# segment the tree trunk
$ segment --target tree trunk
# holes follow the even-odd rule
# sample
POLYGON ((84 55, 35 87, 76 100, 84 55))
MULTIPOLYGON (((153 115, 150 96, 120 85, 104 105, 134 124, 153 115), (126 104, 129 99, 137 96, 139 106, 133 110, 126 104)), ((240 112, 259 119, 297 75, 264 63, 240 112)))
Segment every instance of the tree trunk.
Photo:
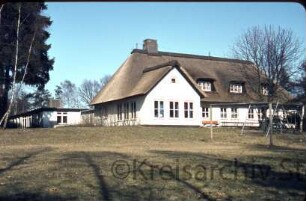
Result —
POLYGON ((273 146, 273 140, 272 136, 273 132, 273 121, 272 108, 272 104, 270 101, 269 106, 269 127, 270 131, 269 136, 269 145, 270 147, 273 146))
POLYGON ((6 112, 8 107, 8 93, 10 88, 9 84, 10 84, 9 70, 9 66, 6 66, 5 69, 3 67, 1 73, 1 77, 3 77, 3 81, 1 81, 1 90, 0 97, 1 95, 0 104, 0 120, 6 112))

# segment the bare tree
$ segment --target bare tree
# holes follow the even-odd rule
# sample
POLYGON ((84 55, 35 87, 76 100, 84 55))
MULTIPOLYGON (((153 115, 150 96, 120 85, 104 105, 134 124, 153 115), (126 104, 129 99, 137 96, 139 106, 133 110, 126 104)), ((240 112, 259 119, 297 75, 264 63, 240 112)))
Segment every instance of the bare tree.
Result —
POLYGON ((306 98, 306 61, 305 59, 301 65, 300 64, 299 70, 300 74, 299 72, 299 77, 296 79, 293 87, 294 87, 298 96, 298 97, 302 98, 302 97, 306 98))
MULTIPOLYGON (((271 146, 273 145, 272 130, 273 119, 271 113, 271 102, 278 96, 278 92, 287 86, 291 78, 296 72, 300 58, 301 60, 301 42, 294 36, 292 31, 279 27, 276 29, 270 25, 271 26, 258 27, 260 26, 249 28, 246 32, 241 35, 233 47, 233 52, 235 57, 253 62, 255 65, 251 72, 251 77, 256 75, 257 79, 253 81, 252 86, 254 91, 256 91, 261 97, 263 84, 265 84, 268 89, 268 99, 270 111, 269 122, 270 129, 269 144, 271 146)), ((241 70, 246 74, 251 70, 245 68, 241 70)), ((247 78, 246 80, 251 80, 247 78)))
POLYGON ((253 62, 255 65, 253 71, 253 75, 256 74, 257 80, 256 84, 253 83, 253 89, 259 94, 261 94, 262 86, 264 83, 268 87, 269 95, 269 101, 276 97, 278 91, 283 88, 287 88, 290 78, 296 73, 298 62, 301 58, 301 42, 296 38, 291 30, 284 29, 279 26, 276 30, 272 25, 261 27, 257 26, 250 28, 244 33, 239 38, 233 46, 233 53, 236 58, 247 60, 253 62))
POLYGON ((78 90, 80 98, 80 100, 86 104, 86 105, 90 105, 90 103, 94 97, 101 88, 101 84, 97 81, 84 80, 80 86, 78 90))
POLYGON ((100 80, 100 87, 102 88, 109 82, 112 77, 111 75, 104 75, 100 80))
POLYGON ((61 92, 56 96, 60 96, 61 101, 62 103, 65 107, 74 108, 79 108, 82 106, 78 98, 78 93, 77 88, 75 84, 68 80, 66 80, 60 83, 60 85, 61 92))
POLYGON ((78 90, 79 95, 81 100, 84 104, 89 106, 92 100, 101 89, 108 83, 111 78, 111 75, 104 75, 99 81, 93 80, 94 81, 88 80, 84 80, 80 86, 78 90))

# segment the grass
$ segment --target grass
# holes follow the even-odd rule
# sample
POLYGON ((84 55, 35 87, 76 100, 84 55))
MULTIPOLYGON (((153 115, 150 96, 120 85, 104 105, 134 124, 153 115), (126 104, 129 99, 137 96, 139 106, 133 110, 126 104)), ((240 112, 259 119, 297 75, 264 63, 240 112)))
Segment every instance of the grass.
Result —
POLYGON ((305 136, 298 134, 290 134, 274 135, 274 147, 270 148, 267 145, 268 140, 262 133, 254 131, 248 131, 241 137, 239 129, 229 128, 220 128, 214 129, 214 139, 210 140, 210 132, 209 128, 161 127, 66 127, 53 129, 9 129, 0 131, 0 200, 130 200, 299 200, 303 200, 305 196, 306 150, 305 136))

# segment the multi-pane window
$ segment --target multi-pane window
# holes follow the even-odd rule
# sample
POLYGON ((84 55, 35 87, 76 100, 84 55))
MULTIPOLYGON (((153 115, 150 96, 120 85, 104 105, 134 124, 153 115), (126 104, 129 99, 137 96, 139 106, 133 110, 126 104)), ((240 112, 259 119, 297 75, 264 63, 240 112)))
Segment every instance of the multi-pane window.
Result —
POLYGON ((263 116, 264 110, 263 108, 258 108, 258 119, 261 120, 262 120, 263 116))
POLYGON ((250 108, 248 112, 248 117, 249 119, 253 119, 254 117, 254 109, 250 108))
POLYGON ((209 116, 209 108, 207 107, 202 107, 202 117, 204 118, 208 118, 209 116))
POLYGON ((226 119, 227 117, 227 108, 221 108, 221 118, 226 119))
POLYGON ((238 113, 237 108, 231 108, 231 118, 235 119, 238 118, 238 113))
POLYGON ((124 119, 129 119, 129 103, 124 103, 124 119))
POLYGON ((122 119, 122 104, 117 104, 117 118, 120 122, 122 119))
POLYGON ((67 112, 57 112, 57 123, 62 124, 67 124, 68 121, 67 112))
POLYGON ((178 102, 174 102, 170 101, 169 103, 171 104, 169 106, 170 110, 170 118, 178 118, 179 116, 179 104, 178 102))
POLYGON ((130 106, 131 112, 131 118, 134 119, 136 118, 136 102, 131 102, 131 108, 130 106))
POLYGON ((159 118, 157 117, 163 118, 164 116, 164 101, 154 101, 154 117, 155 117, 159 118))
POLYGON ((184 102, 184 117, 187 118, 193 118, 193 102, 184 102))
POLYGON ((199 81, 198 84, 203 91, 212 91, 212 83, 209 81, 199 81))
POLYGON ((230 84, 230 92, 233 93, 242 93, 242 91, 243 85, 241 84, 230 84))

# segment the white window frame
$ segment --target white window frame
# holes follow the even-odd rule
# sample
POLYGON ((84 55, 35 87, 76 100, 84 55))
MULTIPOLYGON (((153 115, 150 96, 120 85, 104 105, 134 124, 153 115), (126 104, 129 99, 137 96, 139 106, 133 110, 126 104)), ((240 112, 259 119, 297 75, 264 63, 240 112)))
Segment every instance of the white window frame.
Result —
POLYGON ((207 92, 211 92, 212 90, 212 82, 208 81, 198 81, 198 85, 201 89, 203 91, 207 92))
POLYGON ((234 83, 230 84, 230 93, 237 93, 241 94, 243 89, 243 84, 232 84, 234 83))
POLYGON ((209 118, 209 108, 207 107, 202 107, 202 118, 209 118))
POLYGON ((221 119, 227 119, 227 108, 225 107, 221 107, 220 110, 221 111, 220 115, 221 119))
POLYGON ((175 101, 170 101, 169 104, 169 117, 172 118, 179 118, 179 102, 175 101))
POLYGON ((238 108, 231 108, 231 118, 234 119, 238 119, 238 108))
POLYGON ((66 112, 57 112, 57 123, 60 124, 68 124, 68 113, 66 112), (60 117, 60 121, 58 121, 58 117, 60 117), (66 122, 64 122, 64 118, 66 118, 66 122))
POLYGON ((261 120, 263 119, 263 111, 264 109, 263 108, 259 108, 257 109, 258 113, 258 119, 261 120))
POLYGON ((187 118, 193 118, 194 114, 193 116, 193 102, 185 101, 184 104, 184 117, 187 118))
POLYGON ((164 101, 154 101, 154 117, 157 118, 164 118, 164 101))
POLYGON ((252 108, 251 107, 248 111, 248 119, 254 119, 254 109, 252 108))

